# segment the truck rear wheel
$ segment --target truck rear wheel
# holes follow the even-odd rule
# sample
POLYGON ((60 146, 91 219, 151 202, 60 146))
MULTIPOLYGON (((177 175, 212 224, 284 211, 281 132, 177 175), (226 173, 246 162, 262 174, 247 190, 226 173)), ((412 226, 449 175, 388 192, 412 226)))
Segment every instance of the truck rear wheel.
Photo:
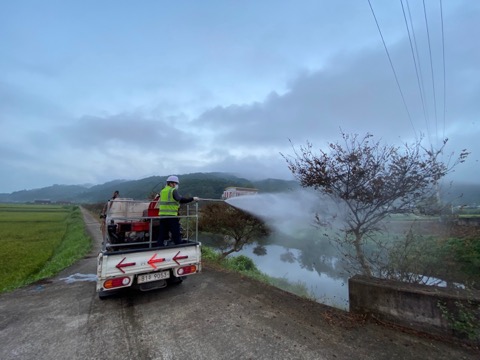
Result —
POLYGON ((183 281, 183 277, 172 277, 167 280, 169 285, 178 285, 182 283, 183 281))
POLYGON ((104 300, 108 298, 110 295, 109 293, 104 291, 100 291, 98 294, 98 296, 100 300, 104 300))

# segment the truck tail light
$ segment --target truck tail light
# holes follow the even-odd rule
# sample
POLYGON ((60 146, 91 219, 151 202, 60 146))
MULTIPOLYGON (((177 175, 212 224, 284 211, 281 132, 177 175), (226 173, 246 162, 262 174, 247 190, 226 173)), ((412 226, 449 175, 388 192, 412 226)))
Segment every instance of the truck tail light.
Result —
POLYGON ((183 275, 187 274, 194 273, 197 271, 197 266, 195 265, 188 265, 190 266, 185 266, 178 269, 177 272, 178 275, 183 275))
POLYGON ((130 277, 119 277, 117 278, 109 279, 104 282, 103 287, 106 289, 110 289, 114 288, 127 286, 129 285, 131 281, 130 277))

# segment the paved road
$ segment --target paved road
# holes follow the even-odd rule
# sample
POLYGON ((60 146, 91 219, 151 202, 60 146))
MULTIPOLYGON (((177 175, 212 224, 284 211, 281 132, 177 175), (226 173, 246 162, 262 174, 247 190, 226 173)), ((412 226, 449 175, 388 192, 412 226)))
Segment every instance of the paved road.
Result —
POLYGON ((97 245, 90 255, 54 278, 0 296, 0 360, 37 359, 196 359, 430 359, 477 359, 479 354, 461 347, 391 330, 374 324, 351 321, 347 314, 221 270, 206 267, 202 274, 191 277, 182 284, 150 292, 131 292, 103 301, 99 300, 95 292, 95 258, 100 242, 98 222, 89 214, 84 212, 87 226, 97 245))

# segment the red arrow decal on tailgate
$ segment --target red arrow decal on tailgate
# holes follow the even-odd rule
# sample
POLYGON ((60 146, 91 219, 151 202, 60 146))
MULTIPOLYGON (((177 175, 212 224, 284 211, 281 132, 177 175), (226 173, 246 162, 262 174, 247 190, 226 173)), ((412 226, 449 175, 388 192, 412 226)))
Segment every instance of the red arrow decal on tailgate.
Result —
POLYGON ((156 259, 154 258, 158 255, 157 254, 156 252, 147 263, 155 269, 158 268, 155 265, 155 263, 157 263, 165 261, 165 258, 160 258, 156 259))
POLYGON ((177 255, 181 252, 180 251, 171 259, 173 260, 179 265, 180 265, 177 260, 183 259, 187 259, 188 257, 187 255, 179 256, 177 255))
POLYGON ((134 266, 137 264, 134 262, 126 263, 122 263, 125 261, 126 257, 124 257, 116 266, 122 273, 125 273, 125 271, 121 268, 125 267, 134 266))

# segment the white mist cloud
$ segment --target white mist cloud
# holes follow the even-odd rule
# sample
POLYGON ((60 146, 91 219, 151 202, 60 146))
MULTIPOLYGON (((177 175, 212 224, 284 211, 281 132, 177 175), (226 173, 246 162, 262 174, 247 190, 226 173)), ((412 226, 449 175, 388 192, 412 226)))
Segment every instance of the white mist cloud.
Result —
POLYGON ((229 205, 255 215, 263 220, 274 229, 284 234, 294 236, 298 236, 299 230, 311 230, 314 226, 318 226, 315 216, 318 215, 320 220, 330 223, 330 225, 339 225, 343 216, 339 205, 334 203, 331 199, 321 196, 318 192, 307 189, 300 189, 289 192, 281 193, 261 194, 240 196, 231 198, 226 201, 229 205))

